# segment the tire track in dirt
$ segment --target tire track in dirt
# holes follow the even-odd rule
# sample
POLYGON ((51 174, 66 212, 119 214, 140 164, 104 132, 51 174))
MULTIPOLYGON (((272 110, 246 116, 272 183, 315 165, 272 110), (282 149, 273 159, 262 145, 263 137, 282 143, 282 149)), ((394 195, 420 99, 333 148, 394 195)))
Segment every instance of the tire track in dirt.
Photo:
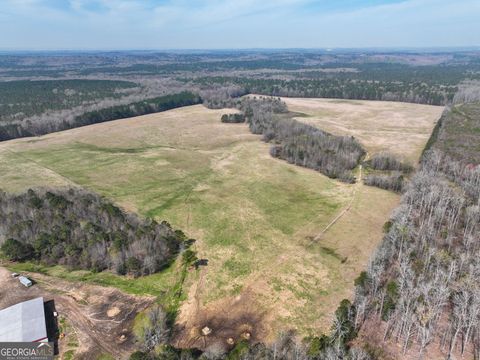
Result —
POLYGON ((110 343, 106 341, 103 333, 96 329, 96 328, 92 321, 85 316, 74 300, 66 297, 55 297, 55 302, 61 312, 67 313, 70 321, 78 334, 81 334, 88 337, 89 342, 92 343, 103 352, 111 355, 118 359, 122 358, 125 354, 119 348, 115 343, 110 343))

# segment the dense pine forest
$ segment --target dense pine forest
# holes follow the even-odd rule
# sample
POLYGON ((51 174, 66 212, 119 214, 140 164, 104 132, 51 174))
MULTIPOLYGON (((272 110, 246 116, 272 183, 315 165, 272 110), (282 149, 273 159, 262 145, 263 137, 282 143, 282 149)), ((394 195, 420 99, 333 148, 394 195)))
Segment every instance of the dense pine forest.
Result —
POLYGON ((67 109, 77 106, 97 102, 105 98, 119 98, 132 93, 138 90, 138 85, 132 82, 107 80, 39 80, 35 81, 23 80, 18 81, 12 81, 0 82, 0 122, 4 122, 16 120, 35 115, 39 115, 47 111, 67 109))

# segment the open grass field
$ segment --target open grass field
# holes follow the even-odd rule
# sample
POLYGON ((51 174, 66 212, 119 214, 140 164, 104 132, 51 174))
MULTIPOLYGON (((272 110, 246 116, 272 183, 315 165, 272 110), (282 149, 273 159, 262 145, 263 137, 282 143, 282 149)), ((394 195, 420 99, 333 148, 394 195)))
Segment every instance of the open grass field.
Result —
POLYGON ((359 140, 369 153, 376 153, 385 150, 399 156, 412 163, 416 163, 435 125, 442 113, 444 107, 396 102, 351 100, 324 99, 283 98, 291 111, 307 115, 296 118, 298 120, 320 128, 337 135, 353 135, 359 140))
MULTIPOLYGON (((245 124, 222 124, 219 119, 226 110, 209 110, 199 105, 134 118, 93 125, 30 139, 21 139, 0 143, 1 188, 8 191, 20 191, 32 186, 59 185, 79 185, 96 191, 112 199, 125 208, 169 222, 198 240, 194 247, 200 258, 208 259, 208 266, 189 270, 184 287, 184 300, 178 318, 177 346, 197 346, 196 335, 204 325, 232 327, 236 331, 243 326, 257 339, 272 339, 280 329, 295 327, 303 335, 328 330, 334 312, 341 299, 352 295, 353 280, 365 266, 372 252, 382 237, 382 226, 399 200, 398 195, 359 184, 342 184, 311 170, 294 166, 270 157, 267 144, 260 141, 260 137, 251 134, 245 124), (350 209, 325 235, 315 238, 348 205, 350 209)), ((160 303, 176 283, 177 267, 137 280, 122 278, 109 274, 69 273, 58 267, 40 270, 54 276, 114 286, 131 293, 157 295, 160 303)), ((357 129, 354 121, 344 128, 362 140, 374 134, 368 132, 369 118, 381 126, 382 115, 391 104, 399 118, 408 119, 415 113, 423 120, 425 135, 433 126, 438 109, 419 105, 349 101, 337 102, 344 120, 349 115, 359 118, 353 109, 368 108, 361 112, 362 125, 357 129)), ((415 136, 414 148, 406 147, 408 124, 404 124, 401 135, 389 135, 388 140, 363 144, 369 151, 395 149, 410 160, 420 153, 428 135, 415 136)), ((319 116, 315 106, 302 105, 302 100, 286 98, 291 110, 314 115, 299 119, 313 124, 319 116)), ((335 105, 327 100, 305 100, 313 104, 326 102, 333 113, 335 105)), ((385 116, 383 126, 387 129, 392 119, 385 116)), ((394 133, 395 125, 385 133, 394 133)), ((318 122, 319 127, 332 131, 318 122)))

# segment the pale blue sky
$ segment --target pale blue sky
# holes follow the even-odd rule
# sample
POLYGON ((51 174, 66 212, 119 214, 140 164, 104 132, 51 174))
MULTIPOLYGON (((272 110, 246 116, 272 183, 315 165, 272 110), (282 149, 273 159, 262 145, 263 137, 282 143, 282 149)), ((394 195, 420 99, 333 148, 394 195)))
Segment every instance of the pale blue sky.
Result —
POLYGON ((375 47, 427 47, 480 46, 480 0, 234 0, 0 0, 0 49, 122 49, 275 48, 375 47))

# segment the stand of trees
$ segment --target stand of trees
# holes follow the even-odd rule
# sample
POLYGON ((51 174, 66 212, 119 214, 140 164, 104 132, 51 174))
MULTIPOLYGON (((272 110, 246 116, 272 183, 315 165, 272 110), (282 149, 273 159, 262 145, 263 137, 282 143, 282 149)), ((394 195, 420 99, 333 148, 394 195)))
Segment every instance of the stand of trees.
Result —
POLYGON ((71 268, 98 271, 111 269, 121 274, 145 275, 155 273, 170 263, 177 253, 185 240, 185 236, 180 230, 174 231, 167 222, 158 223, 151 219, 142 219, 134 214, 125 212, 110 202, 93 193, 76 188, 62 190, 31 189, 19 195, 11 195, 0 191, 0 236, 1 250, 6 257, 14 261, 34 260, 47 264, 62 264, 71 268))
POLYGON ((364 182, 366 185, 379 187, 379 188, 392 191, 399 193, 404 190, 406 183, 406 177, 415 169, 409 164, 407 164, 399 160, 393 155, 385 152, 383 152, 374 155, 370 160, 364 162, 364 166, 373 172, 365 177, 364 182))
POLYGON ((361 158, 364 156, 365 152, 359 143, 354 137, 333 135, 306 124, 301 123, 295 120, 287 119, 280 121, 271 123, 266 129, 264 136, 265 140, 273 141, 278 145, 274 145, 271 149, 272 156, 286 160, 290 163, 316 170, 331 178, 338 179, 345 182, 351 183, 355 182, 355 178, 351 171, 357 166, 361 158))
POLYGON ((208 108, 213 109, 220 109, 228 107, 237 107, 241 101, 240 97, 248 94, 244 87, 233 85, 229 85, 225 86, 217 84, 213 85, 214 86, 208 85, 200 90, 200 94, 203 100, 204 105, 208 108))
POLYGON ((378 187, 382 189, 387 190, 393 191, 399 193, 404 189, 405 181, 404 175, 399 172, 395 172, 387 175, 385 174, 374 174, 366 176, 364 180, 365 185, 378 187))
POLYGON ((463 81, 459 86, 458 90, 455 94, 453 101, 454 104, 475 103, 480 101, 480 81, 476 80, 470 80, 468 81, 463 81))
POLYGON ((245 116, 242 114, 223 114, 221 118, 221 122, 226 123, 241 123, 245 122, 245 116))
MULTIPOLYGON (((477 358, 480 354, 480 343, 476 335, 480 330, 480 302, 473 301, 480 298, 479 279, 475 269, 480 251, 480 210, 478 200, 471 197, 464 191, 464 184, 456 183, 459 189, 454 189, 447 177, 437 165, 440 153, 430 153, 425 156, 421 170, 414 176, 405 193, 401 204, 391 220, 388 233, 373 259, 362 283, 357 290, 356 305, 361 311, 360 318, 373 318, 379 316, 385 321, 384 338, 400 342, 404 353, 415 343, 421 356, 429 344, 435 341, 449 357, 454 352, 474 351, 477 358)), ((468 178, 477 185, 480 178, 480 172, 468 178)), ((452 161, 443 156, 441 162, 452 161)))
POLYGON ((373 155, 371 159, 365 163, 374 170, 391 171, 399 171, 407 173, 413 171, 413 167, 411 165, 404 163, 399 160, 392 154, 385 152, 381 152, 381 153, 373 155))

